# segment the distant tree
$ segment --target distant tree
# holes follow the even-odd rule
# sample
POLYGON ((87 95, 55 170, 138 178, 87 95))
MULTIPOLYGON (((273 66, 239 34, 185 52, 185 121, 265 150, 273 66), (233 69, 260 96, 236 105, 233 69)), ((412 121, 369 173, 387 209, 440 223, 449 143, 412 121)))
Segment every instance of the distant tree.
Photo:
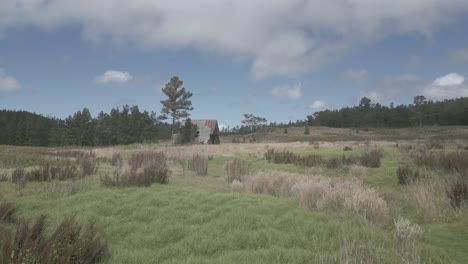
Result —
POLYGON ((424 104, 426 104, 426 100, 425 96, 419 95, 417 96, 415 96, 413 100, 414 106, 414 111, 415 117, 418 121, 419 127, 422 127, 424 115, 424 104))
POLYGON ((242 123, 246 125, 250 130, 253 134, 253 141, 256 141, 255 135, 258 128, 263 125, 267 122, 267 119, 262 117, 255 116, 252 114, 243 114, 244 118, 244 120, 242 120, 242 123))
POLYGON ((189 99, 192 97, 192 93, 187 91, 183 86, 182 88, 183 83, 177 76, 173 76, 170 80, 161 91, 169 98, 160 101, 163 106, 161 112, 162 114, 161 119, 165 119, 172 118, 172 123, 171 132, 173 135, 176 122, 181 118, 185 118, 189 116, 189 111, 193 110, 192 103, 189 99))
POLYGON ((284 134, 288 134, 288 129, 286 127, 284 130, 284 134))
POLYGON ((182 143, 187 144, 192 143, 194 138, 195 138, 197 130, 197 125, 196 125, 192 123, 190 118, 187 118, 185 121, 184 125, 181 132, 182 134, 182 143))
POLYGON ((92 141, 93 137, 92 133, 92 117, 89 109, 85 108, 81 111, 77 112, 65 119, 65 124, 68 136, 69 144, 81 146, 86 145, 92 145, 92 141))
POLYGON ((311 134, 310 133, 310 130, 308 125, 306 125, 305 128, 304 134, 307 135, 311 134))

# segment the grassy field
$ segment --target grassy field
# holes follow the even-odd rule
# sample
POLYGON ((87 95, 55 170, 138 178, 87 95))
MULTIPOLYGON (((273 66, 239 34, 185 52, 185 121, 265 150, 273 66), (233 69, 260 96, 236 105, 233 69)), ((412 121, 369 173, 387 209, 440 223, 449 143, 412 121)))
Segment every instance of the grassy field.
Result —
MULTIPOLYGON (((287 135, 274 131, 257 135, 263 143, 180 146, 175 147, 164 144, 147 144, 89 149, 59 149, 0 146, 0 176, 5 174, 5 181, 0 181, 0 203, 11 202, 16 203, 16 212, 9 221, 0 221, 0 226, 13 231, 21 219, 34 219, 44 213, 48 215, 48 235, 67 216, 74 215, 79 223, 85 224, 91 221, 104 232, 109 250, 98 259, 98 263, 468 263, 468 212, 465 198, 455 207, 447 194, 457 179, 467 179, 464 162, 468 156, 467 127, 456 128, 430 128, 422 134, 420 129, 404 129, 400 134, 379 130, 358 133, 344 129, 310 128, 311 136, 299 135, 303 128, 289 129, 287 135), (158 152, 163 152, 166 166, 171 172, 168 184, 154 183, 146 187, 125 186, 125 181, 117 187, 104 184, 102 178, 115 172, 128 173, 136 156, 141 154, 152 162, 158 152), (48 164, 58 167, 77 165, 77 176, 85 170, 80 162, 91 159, 99 167, 89 175, 61 180, 56 179, 45 181, 12 179, 15 169, 21 167, 31 172, 48 164), (239 178, 232 183, 224 166, 235 160, 249 171, 231 176, 239 178), (374 150, 380 152, 379 166, 363 167, 365 155, 374 150), (401 165, 419 173, 408 176, 411 181, 401 184, 396 172, 401 165), (272 149, 283 155, 276 160, 267 160, 264 153, 272 149), (442 161, 445 156, 455 166, 456 170, 444 167, 442 161), (199 163, 190 163, 197 154, 203 159, 199 163), (429 164, 431 158, 437 159, 439 168, 429 164), (113 162, 118 156, 123 162, 113 162), (207 175, 202 171, 207 163, 207 175), (345 146, 353 149, 344 152, 345 146), (345 161, 342 157, 353 157, 345 161)), ((136 175, 144 175, 145 164, 135 170, 136 175)), ((222 140, 229 143, 232 136, 222 140)))

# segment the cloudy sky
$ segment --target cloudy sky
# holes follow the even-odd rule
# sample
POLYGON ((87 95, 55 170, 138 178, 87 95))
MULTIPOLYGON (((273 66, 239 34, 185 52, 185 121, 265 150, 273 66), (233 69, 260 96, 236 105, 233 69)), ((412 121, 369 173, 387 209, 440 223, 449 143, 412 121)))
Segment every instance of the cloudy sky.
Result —
POLYGON ((468 96, 468 1, 464 0, 287 0, 200 0, 196 1, 184 0, 0 0, 0 109, 20 109, 63 118, 87 106, 95 116, 101 110, 109 112, 112 107, 128 104, 159 113, 164 96, 159 89, 175 74, 184 81, 184 87, 194 93, 192 119, 213 118, 226 125, 238 125, 244 112, 266 117, 270 121, 285 122, 301 119, 318 110, 358 104, 360 98, 366 96, 382 104, 411 102, 416 94, 435 100, 468 96))

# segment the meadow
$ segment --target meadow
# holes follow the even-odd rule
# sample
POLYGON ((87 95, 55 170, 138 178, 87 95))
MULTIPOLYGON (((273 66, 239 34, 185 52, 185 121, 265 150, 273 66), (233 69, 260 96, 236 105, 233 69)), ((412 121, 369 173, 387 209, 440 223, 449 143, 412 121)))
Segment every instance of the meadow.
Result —
POLYGON ((304 128, 290 128, 285 135, 282 129, 259 131, 256 143, 231 143, 236 136, 223 137, 220 145, 173 146, 166 143, 133 145, 98 148, 49 148, 0 146, 0 263, 468 263, 468 129, 464 127, 438 127, 407 129, 379 129, 367 131, 310 127, 310 135, 303 135, 304 128))

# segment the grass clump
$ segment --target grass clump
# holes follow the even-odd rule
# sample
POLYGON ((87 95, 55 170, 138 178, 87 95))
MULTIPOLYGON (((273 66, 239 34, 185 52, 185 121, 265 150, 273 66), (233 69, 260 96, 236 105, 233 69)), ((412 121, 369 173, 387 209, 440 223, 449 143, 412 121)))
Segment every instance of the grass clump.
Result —
POLYGON ((450 184, 446 192, 447 195, 450 200, 450 203, 453 208, 460 208, 467 200, 468 202, 468 183, 466 179, 460 176, 454 181, 454 182, 450 184))
POLYGON ((195 155, 194 155, 187 160, 187 169, 194 171, 197 175, 201 176, 205 176, 208 175, 208 158, 197 154, 195 155))
POLYGON ((405 165, 400 165, 397 169, 396 173, 397 177, 397 181, 399 185, 406 185, 421 179, 425 177, 425 176, 421 174, 418 170, 413 171, 409 166, 405 165))
POLYGON ((166 155, 162 152, 147 152, 149 153, 141 152, 131 155, 128 161, 128 165, 130 166, 130 170, 135 171, 143 167, 151 166, 155 166, 160 167, 166 166, 167 159, 166 155))
POLYGON ((92 175, 96 173, 98 169, 98 164, 95 159, 88 156, 81 158, 79 162, 83 176, 87 176, 92 175))
POLYGON ((422 228, 418 224, 413 224, 408 220, 400 216, 394 223, 395 229, 394 227, 393 235, 397 251, 403 263, 420 263, 421 261, 419 254, 418 243, 424 232, 422 228))
POLYGON ((296 197, 302 206, 310 208, 318 208, 323 210, 344 211, 349 211, 357 213, 369 220, 381 223, 388 213, 388 208, 386 203, 375 190, 366 188, 359 182, 345 181, 334 181, 330 179, 319 176, 304 176, 296 174, 273 171, 271 172, 260 172, 245 178, 244 185, 247 191, 255 193, 266 193, 274 195, 296 197))
POLYGON ((365 153, 360 156, 360 164, 363 166, 372 168, 376 168, 380 167, 381 163, 381 159, 383 156, 383 152, 380 150, 372 150, 365 153))
POLYGON ((228 182, 232 182, 236 180, 240 182, 242 181, 242 177, 248 174, 249 173, 249 169, 248 165, 247 165, 242 162, 238 160, 234 160, 232 161, 227 161, 224 165, 224 170, 226 174, 226 178, 228 182))
POLYGON ((6 202, 2 202, 1 204, 0 202, 0 224, 3 222, 11 220, 13 214, 15 213, 16 209, 16 205, 13 203, 6 202))
POLYGON ((23 220, 16 224, 16 230, 13 232, 0 226, 0 261, 3 263, 39 263, 62 264, 95 263, 107 252, 108 246, 103 234, 91 223, 85 228, 76 222, 75 217, 67 217, 62 222, 55 230, 50 237, 46 236, 47 223, 46 222, 46 215, 41 215, 31 224, 23 220))
MULTIPOLYGON (((70 162, 66 162, 65 164, 61 165, 52 165, 48 163, 40 166, 39 168, 35 169, 29 171, 23 168, 16 168, 12 173, 11 178, 13 182, 30 181, 44 182, 48 181, 57 180, 63 180, 76 179, 86 175, 84 173, 80 174, 76 166, 70 162)), ((95 169, 92 170, 95 172, 95 169)))
POLYGON ((451 172, 457 172, 462 173, 468 170, 468 152, 461 151, 453 152, 435 152, 423 150, 421 151, 413 152, 409 153, 410 158, 418 165, 425 166, 429 168, 438 169, 442 169, 451 172))
POLYGON ((5 182, 9 180, 9 178, 8 173, 4 172, 0 173, 0 182, 5 182))

